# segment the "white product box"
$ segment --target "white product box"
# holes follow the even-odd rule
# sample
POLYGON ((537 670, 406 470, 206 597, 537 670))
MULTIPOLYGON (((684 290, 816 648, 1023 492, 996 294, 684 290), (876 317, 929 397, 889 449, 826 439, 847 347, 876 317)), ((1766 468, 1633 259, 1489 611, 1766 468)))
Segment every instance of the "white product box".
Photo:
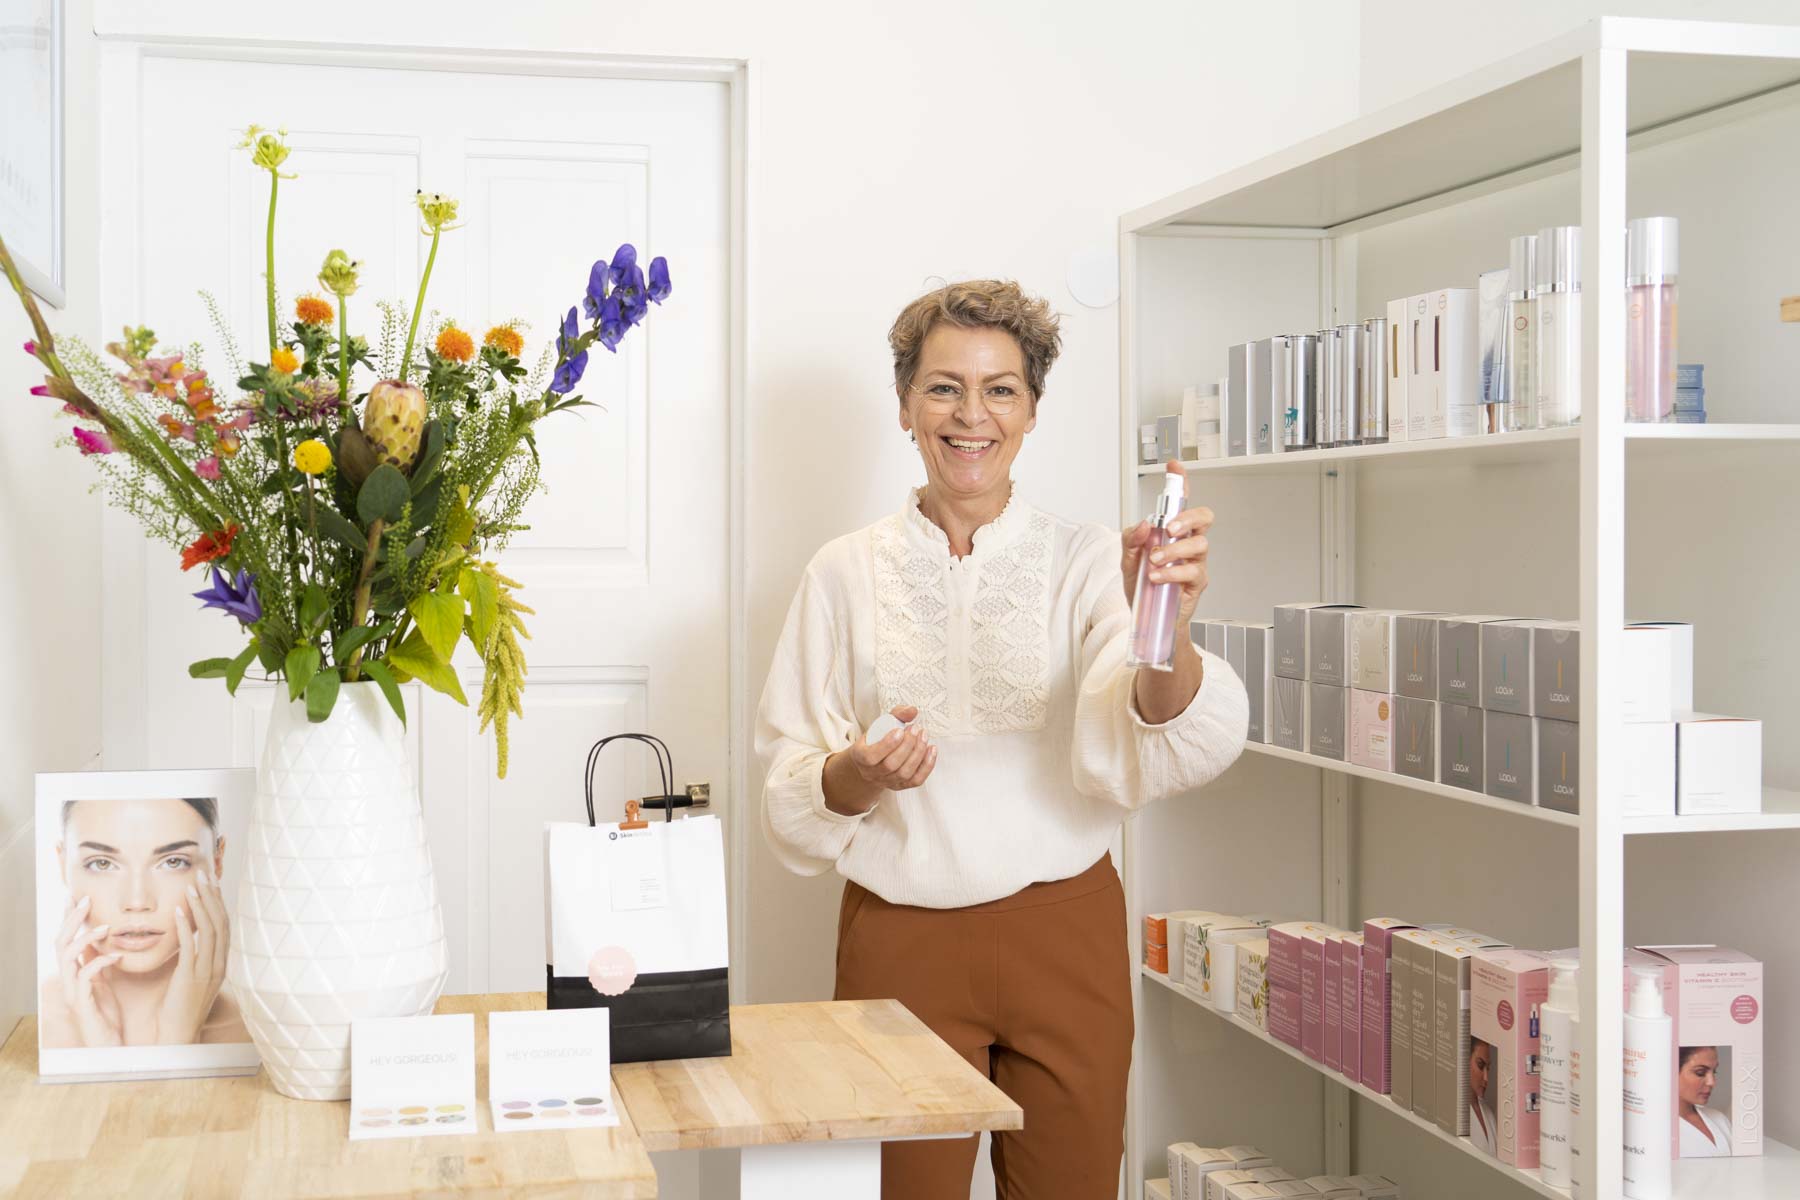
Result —
POLYGON ((1233 1189, 1248 1187, 1265 1186, 1270 1183, 1294 1180, 1292 1174, 1283 1168, 1269 1164, 1265 1161, 1265 1165, 1240 1167, 1232 1170, 1215 1172, 1207 1177, 1203 1200, 1235 1200, 1233 1189))
POLYGON ((1680 815, 1754 813, 1762 810, 1762 721, 1696 713, 1684 713, 1677 721, 1677 769, 1676 810, 1680 815))
POLYGON ((1304 1180, 1322 1200, 1361 1200, 1362 1192, 1347 1179, 1341 1177, 1325 1176, 1316 1176, 1304 1180))
POLYGON ((1407 392, 1410 364, 1407 353, 1410 349, 1408 333, 1408 300, 1404 298, 1389 301, 1387 307, 1387 333, 1389 344, 1386 359, 1388 366, 1388 388, 1389 442, 1404 441, 1408 438, 1407 392))
MULTIPOLYGON (((1626 627, 1622 641, 1624 662, 1621 674, 1624 721, 1669 722, 1675 717, 1675 681, 1679 676, 1677 639, 1669 626, 1634 625, 1626 627)), ((1686 673, 1691 681, 1691 659, 1686 673)))
POLYGON ((1222 1150, 1199 1147, 1190 1142, 1169 1147, 1169 1163, 1172 1200, 1202 1200, 1205 1189, 1205 1179, 1210 1174, 1235 1168, 1236 1160, 1222 1150))
POLYGON ((1673 816, 1676 812, 1676 728, 1673 722, 1636 722, 1623 725, 1623 782, 1620 811, 1623 816, 1673 816))
POLYGON ((1382 1175, 1359 1175, 1351 1177, 1349 1181, 1358 1187, 1364 1200, 1401 1200, 1401 1194, 1397 1184, 1382 1175))
POLYGON ((1145 1179, 1144 1194, 1145 1200, 1177 1200, 1172 1196, 1169 1179, 1145 1179))
POLYGON ((1184 389, 1181 412, 1182 418, 1181 431, 1184 454, 1198 448, 1200 434, 1209 430, 1216 436, 1221 418, 1220 399, 1215 384, 1205 389, 1190 386, 1184 389))
POLYGON ((1678 712, 1694 711, 1693 683, 1694 629, 1692 623, 1665 621, 1631 622, 1631 627, 1647 627, 1667 630, 1672 641, 1671 691, 1673 711, 1678 712))

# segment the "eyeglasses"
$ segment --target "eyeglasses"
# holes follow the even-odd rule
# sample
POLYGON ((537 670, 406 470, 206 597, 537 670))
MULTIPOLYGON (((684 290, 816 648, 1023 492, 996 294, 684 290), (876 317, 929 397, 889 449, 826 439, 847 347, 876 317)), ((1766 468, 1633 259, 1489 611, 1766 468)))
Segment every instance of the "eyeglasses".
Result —
MULTIPOLYGON (((965 392, 961 386, 952 382, 938 381, 925 386, 909 385, 909 390, 920 393, 926 406, 935 412, 948 413, 961 408, 964 402, 965 392)), ((995 383, 982 390, 982 402, 988 412, 996 416, 1008 415, 1023 402, 1026 393, 1016 385, 995 383)))

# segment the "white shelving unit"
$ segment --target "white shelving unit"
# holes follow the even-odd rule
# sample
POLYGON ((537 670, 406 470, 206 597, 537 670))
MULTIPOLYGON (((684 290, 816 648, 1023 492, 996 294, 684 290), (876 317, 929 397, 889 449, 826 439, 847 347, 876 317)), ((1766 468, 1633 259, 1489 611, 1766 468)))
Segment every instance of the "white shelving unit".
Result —
MULTIPOLYGON (((1666 906, 1715 935, 1632 933, 1640 941, 1721 940, 1759 951, 1773 973, 1800 947, 1744 944, 1739 914, 1714 892, 1762 886, 1716 839, 1800 831, 1800 772, 1800 754, 1783 741, 1800 708, 1770 665, 1788 661, 1794 573, 1758 582, 1784 527, 1756 513, 1800 478, 1800 406, 1787 407, 1800 366, 1800 330, 1783 342, 1761 266, 1772 253, 1793 263, 1800 236, 1757 240, 1750 210, 1787 212, 1792 181, 1748 169, 1771 153, 1762 122, 1800 131, 1800 28, 1604 18, 1563 37, 1121 217, 1121 521, 1134 522, 1152 507, 1160 467, 1137 462, 1139 421, 1178 410, 1181 387, 1220 378, 1229 344, 1385 314, 1385 300, 1443 286, 1473 287, 1477 272, 1506 264, 1506 237, 1556 223, 1584 226, 1582 279, 1621 281, 1616 288, 1583 287, 1583 422, 1575 428, 1186 463, 1193 493, 1218 513, 1205 615, 1265 621, 1273 603, 1320 599, 1435 610, 1578 617, 1582 624, 1581 814, 1575 817, 1260 745, 1203 794, 1148 809, 1126 825, 1124 872, 1135 937, 1143 912, 1193 906, 1268 912, 1348 926, 1375 914, 1456 922, 1528 944, 1581 946, 1584 1062, 1620 1063, 1622 1022, 1616 986, 1631 922, 1675 925, 1664 909, 1640 914, 1646 890, 1675 892, 1666 906), (1696 621, 1700 704, 1765 719, 1765 812, 1746 817, 1625 819, 1608 803, 1622 770, 1617 670, 1625 619, 1651 613, 1696 621), (1681 361, 1706 361, 1710 425, 1631 426, 1624 422, 1624 238, 1597 236, 1634 216, 1668 212, 1683 221, 1681 361), (1672 837, 1704 862, 1706 879, 1684 880, 1659 847, 1672 837), (1653 854, 1665 876, 1628 879, 1628 847, 1653 854), (1470 884, 1488 854, 1501 884, 1470 884), (1396 860, 1431 868, 1397 880, 1396 860)), ((1306 1083, 1266 1065, 1270 1051, 1317 1065, 1239 1021, 1162 996, 1163 977, 1142 972, 1127 1149, 1130 1197, 1170 1140, 1214 1135, 1196 1121, 1230 1122, 1217 1144, 1247 1140, 1244 1122, 1265 1120, 1264 1149, 1329 1172, 1427 1173, 1429 1196, 1564 1195, 1345 1080, 1306 1083)), ((1677 1196, 1760 1200, 1800 1195, 1800 1154, 1771 1140, 1764 1158, 1680 1163, 1677 1196)), ((1594 1069, 1582 1120, 1582 1196, 1621 1197, 1620 1077, 1594 1069)), ((1770 1076, 1795 1042, 1771 981, 1767 1025, 1770 1076)))

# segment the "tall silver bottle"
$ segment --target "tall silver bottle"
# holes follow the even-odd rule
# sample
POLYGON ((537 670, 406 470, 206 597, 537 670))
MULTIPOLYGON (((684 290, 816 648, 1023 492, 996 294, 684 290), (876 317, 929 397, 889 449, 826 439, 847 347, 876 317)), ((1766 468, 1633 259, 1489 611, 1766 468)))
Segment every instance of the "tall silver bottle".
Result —
POLYGON ((1389 435, 1388 378, 1389 373, 1387 320, 1382 316, 1363 321, 1359 408, 1360 418, 1359 441, 1366 443, 1387 443, 1389 435))
POLYGON ((1535 281, 1536 238, 1533 234, 1513 237, 1510 246, 1508 324, 1506 336, 1507 403, 1503 411, 1504 429, 1509 432, 1536 429, 1538 425, 1536 383, 1534 373, 1534 353, 1532 289, 1535 281))
POLYGON ((1315 442, 1319 448, 1330 448, 1339 444, 1338 432, 1342 422, 1343 398, 1341 339, 1338 329, 1334 327, 1318 330, 1315 357, 1318 391, 1315 442))
POLYGON ((1283 438, 1284 450, 1311 449, 1315 445, 1316 415, 1318 406, 1317 339, 1316 334, 1302 333, 1289 336, 1287 405, 1284 411, 1283 438))
POLYGON ((1340 362, 1339 370, 1342 402, 1337 412, 1335 428, 1336 442, 1341 445, 1353 445, 1361 442, 1361 417, 1364 326, 1351 322, 1337 327, 1340 362))
POLYGON ((1580 274, 1581 226, 1564 226, 1541 229, 1537 235, 1533 295, 1534 317, 1534 372, 1538 428, 1549 428, 1574 424, 1580 420, 1582 404, 1581 371, 1581 281, 1580 274))

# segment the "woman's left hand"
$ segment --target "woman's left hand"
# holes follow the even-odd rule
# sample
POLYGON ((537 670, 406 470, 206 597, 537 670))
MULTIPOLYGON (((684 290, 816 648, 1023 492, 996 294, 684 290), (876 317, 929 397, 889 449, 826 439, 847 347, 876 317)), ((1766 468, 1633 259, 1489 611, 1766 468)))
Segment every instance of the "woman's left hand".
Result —
MULTIPOLYGON (((1174 582, 1182 585, 1176 629, 1185 630, 1208 583, 1208 532, 1214 520, 1214 512, 1205 506, 1183 510, 1166 526, 1171 539, 1163 546, 1150 552, 1149 583, 1174 582)), ((1151 534, 1152 524, 1147 520, 1123 533, 1122 573, 1128 605, 1134 601, 1141 561, 1151 534)))
POLYGON ((197 885, 190 883, 188 908, 176 910, 176 927, 179 945, 178 959, 158 1015, 158 1044, 190 1044, 197 1041, 225 979, 229 947, 228 919, 219 886, 208 870, 200 870, 197 885))

